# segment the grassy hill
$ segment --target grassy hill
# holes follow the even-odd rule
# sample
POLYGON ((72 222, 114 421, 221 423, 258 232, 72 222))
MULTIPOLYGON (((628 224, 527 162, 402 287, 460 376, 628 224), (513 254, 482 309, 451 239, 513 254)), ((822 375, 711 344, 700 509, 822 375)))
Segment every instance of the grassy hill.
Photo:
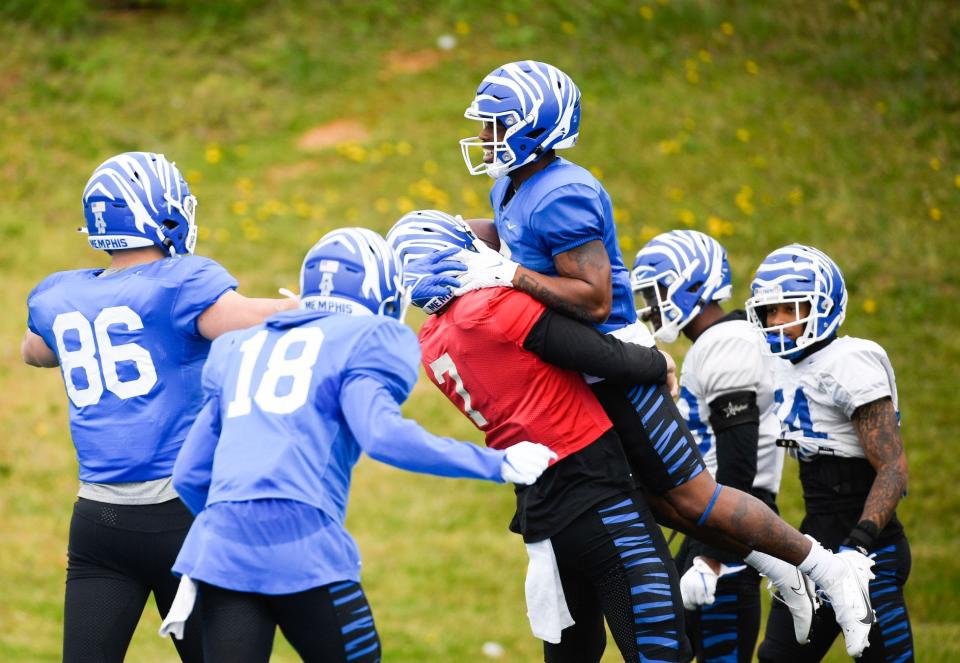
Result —
MULTIPOLYGON (((565 155, 594 170, 614 197, 622 247, 628 259, 651 235, 687 226, 713 233, 730 250, 737 302, 744 300, 753 268, 768 251, 790 241, 810 242, 833 255, 845 272, 851 299, 845 333, 875 339, 887 348, 897 372, 911 473, 910 494, 899 511, 912 540, 914 566, 907 588, 919 661, 951 661, 960 659, 960 570, 955 553, 960 534, 957 456, 952 448, 960 417, 954 402, 960 358, 958 335, 960 180, 960 8, 955 2, 825 1, 596 0, 589 3, 519 0, 499 8, 468 2, 351 3, 10 0, 0 10, 0 271, 3 275, 0 326, 0 658, 6 661, 59 660, 66 536, 77 477, 58 372, 26 368, 18 357, 28 291, 48 272, 105 263, 74 230, 83 223, 78 199, 88 175, 107 156, 129 149, 161 151, 178 162, 199 199, 200 252, 219 260, 239 278, 244 293, 269 297, 279 286, 294 287, 303 252, 326 230, 346 224, 385 230, 404 211, 429 206, 484 217, 489 180, 467 176, 455 141, 477 129, 461 116, 482 76, 503 62, 524 58, 545 59, 570 73, 583 92, 582 143, 565 155), (444 34, 455 38, 453 49, 437 47, 444 34)), ((486 640, 503 644, 505 661, 535 661, 539 649, 526 627, 522 597, 523 547, 506 529, 513 501, 509 488, 416 477, 363 460, 357 469, 349 520, 365 558, 365 581, 389 661, 476 661, 486 640)), ((404 410, 435 432, 476 440, 475 431, 423 379, 404 410)), ((129 661, 174 661, 173 648, 154 635, 159 622, 151 603, 130 651, 129 661)), ((795 464, 788 462, 780 502, 788 520, 799 524, 801 511, 795 464)), ((297 660, 282 643, 275 660, 297 660)))

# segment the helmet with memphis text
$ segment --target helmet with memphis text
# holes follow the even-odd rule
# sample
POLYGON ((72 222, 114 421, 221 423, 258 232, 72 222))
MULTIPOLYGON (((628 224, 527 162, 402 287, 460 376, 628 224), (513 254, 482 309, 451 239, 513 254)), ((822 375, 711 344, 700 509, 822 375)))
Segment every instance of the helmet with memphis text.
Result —
POLYGON ((516 168, 532 162, 548 151, 573 147, 577 141, 581 113, 579 89, 568 75, 553 65, 531 60, 507 63, 489 74, 481 81, 474 98, 465 113, 465 118, 483 123, 485 127, 481 135, 460 140, 462 153, 469 172, 474 175, 485 173, 497 180, 516 168))
POLYGON ((726 300, 731 296, 731 275, 726 251, 720 243, 706 234, 691 230, 677 230, 655 236, 638 252, 631 273, 631 284, 635 295, 643 301, 637 312, 640 318, 652 323, 655 337, 662 342, 674 342, 683 328, 699 314, 708 303, 726 300))
POLYGON ((816 248, 800 244, 792 244, 778 249, 769 254, 758 267, 751 285, 751 296, 746 305, 747 317, 762 331, 772 354, 790 359, 802 356, 806 348, 835 334, 844 320, 848 298, 842 272, 831 258, 816 248), (785 307, 790 311, 789 320, 778 319, 777 324, 771 324, 770 313, 773 307, 785 307))
POLYGON ((197 233, 195 218, 196 200, 176 165, 161 154, 146 152, 127 152, 112 157, 101 164, 94 172, 85 186, 82 199, 88 240, 93 248, 110 251, 156 245, 172 256, 192 254, 195 248, 197 233))
POLYGON ((402 268, 396 255, 381 235, 365 228, 341 228, 327 233, 308 251, 303 262, 300 277, 300 307, 356 315, 378 314, 402 320, 405 305, 402 268))

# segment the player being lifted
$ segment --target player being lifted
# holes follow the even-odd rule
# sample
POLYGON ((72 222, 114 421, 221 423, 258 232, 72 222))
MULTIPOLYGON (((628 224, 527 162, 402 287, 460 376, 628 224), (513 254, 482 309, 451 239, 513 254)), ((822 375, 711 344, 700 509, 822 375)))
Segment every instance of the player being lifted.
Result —
MULTIPOLYGON (((775 511, 784 451, 775 445, 780 429, 774 402, 774 359, 743 311, 724 312, 720 304, 731 296, 730 270, 725 249, 713 238, 693 230, 678 230, 656 236, 637 253, 631 276, 634 293, 643 300, 640 318, 651 323, 656 340, 672 344, 681 332, 694 343, 686 355, 682 366, 679 408, 699 446, 708 469, 719 484, 751 493, 775 511)), ((752 661, 760 625, 759 575, 741 557, 688 536, 679 550, 676 567, 683 574, 680 585, 687 614, 687 628, 699 661, 752 661)), ((786 600, 811 600, 787 591, 786 600)), ((796 633, 797 639, 806 641, 808 633, 796 633)))
MULTIPOLYGON (((860 338, 836 336, 845 316, 847 294, 841 271, 828 256, 814 248, 794 243, 770 253, 757 269, 747 307, 748 318, 762 330, 773 354, 786 359, 777 375, 778 414, 784 426, 783 437, 798 457, 806 511, 801 529, 842 554, 855 548, 870 554, 876 576, 868 585, 877 618, 860 661, 913 661, 912 631, 902 591, 911 567, 910 547, 895 510, 906 490, 908 470, 899 428, 898 398, 893 368, 882 346, 860 338)), ((759 652, 760 661, 820 661, 836 638, 838 628, 831 619, 820 619, 811 632, 810 643, 802 647, 789 638, 789 618, 781 606, 774 604, 759 652)), ((827 615, 836 606, 823 606, 827 615)))
MULTIPOLYGON (((544 641, 544 658, 549 663, 587 663, 599 661, 605 648, 604 616, 624 660, 681 661, 687 648, 676 572, 669 560, 669 551, 643 497, 635 489, 623 449, 611 423, 578 371, 590 365, 594 372, 620 384, 663 383, 668 375, 668 363, 657 349, 622 342, 549 309, 522 292, 502 287, 474 291, 444 303, 421 327, 420 337, 426 374, 485 436, 488 447, 501 448, 519 437, 545 440, 560 457, 533 486, 517 486, 517 510, 510 529, 524 536, 531 562, 527 577, 527 604, 533 633, 544 641)), ((473 250, 478 239, 462 221, 432 209, 406 214, 386 236, 405 264, 408 283, 434 278, 418 271, 424 261, 439 262, 457 249, 473 250)), ((429 298, 414 303, 427 306, 429 298)))
MULTIPOLYGON (((80 487, 70 526, 64 622, 63 661, 122 661, 149 594, 153 591, 159 612, 166 614, 178 585, 169 571, 192 520, 170 483, 175 458, 200 405, 200 372, 212 339, 229 330, 256 324, 272 313, 295 305, 289 300, 252 299, 236 294, 237 281, 215 261, 193 255, 197 229, 194 217, 196 201, 176 166, 159 153, 129 152, 110 158, 97 168, 84 189, 82 201, 89 244, 110 254, 110 267, 59 272, 48 276, 30 293, 28 325, 22 344, 23 361, 34 366, 61 368, 69 405, 69 420, 79 466, 80 487)), ((183 661, 201 661, 199 628, 191 621, 184 639, 175 643, 183 661)))
MULTIPOLYGON (((490 195, 497 230, 512 259, 491 250, 466 259, 470 265, 459 293, 478 288, 503 285, 520 289, 548 306, 619 335, 650 338, 647 330, 637 321, 628 276, 617 241, 610 198, 599 181, 585 169, 556 155, 556 150, 574 146, 579 132, 580 92, 570 77, 551 65, 531 60, 505 64, 484 78, 465 116, 481 123, 480 135, 460 141, 471 174, 487 173, 496 179, 490 195)), ((848 652, 856 656, 865 645, 870 624, 859 621, 865 613, 873 615, 859 587, 869 574, 869 560, 862 558, 856 563, 836 557, 789 526, 759 500, 734 488, 723 489, 707 471, 692 437, 665 388, 639 385, 637 391, 598 381, 592 388, 620 434, 634 471, 646 489, 664 497, 660 510, 673 509, 672 524, 689 532, 697 525, 741 543, 743 555, 754 549, 797 565, 831 595, 846 637, 848 652)), ((781 586, 791 572, 764 567, 763 571, 781 586)), ((801 626, 809 617, 807 608, 796 616, 801 626)))
POLYGON ((505 450, 494 450, 431 435, 414 422, 403 418, 399 409, 416 382, 420 352, 414 333, 399 321, 405 304, 400 265, 382 237, 368 229, 350 228, 329 232, 306 254, 300 275, 300 310, 273 315, 264 324, 223 336, 215 342, 203 371, 204 405, 174 466, 174 485, 192 512, 198 513, 173 570, 198 581, 206 661, 256 662, 269 660, 277 625, 306 662, 380 661, 380 641, 360 582, 360 554, 344 523, 352 469, 362 451, 378 460, 407 470, 444 476, 532 484, 555 455, 546 447, 514 437, 505 450))

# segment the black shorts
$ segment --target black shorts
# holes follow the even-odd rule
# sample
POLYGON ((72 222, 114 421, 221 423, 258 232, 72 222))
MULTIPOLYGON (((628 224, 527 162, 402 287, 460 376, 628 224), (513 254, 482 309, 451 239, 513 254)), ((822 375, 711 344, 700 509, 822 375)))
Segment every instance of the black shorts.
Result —
POLYGON ((689 481, 705 470, 705 465, 695 440, 666 387, 662 385, 642 385, 628 388, 604 381, 592 385, 593 391, 609 417, 622 441, 636 481, 646 489, 660 495, 689 481))

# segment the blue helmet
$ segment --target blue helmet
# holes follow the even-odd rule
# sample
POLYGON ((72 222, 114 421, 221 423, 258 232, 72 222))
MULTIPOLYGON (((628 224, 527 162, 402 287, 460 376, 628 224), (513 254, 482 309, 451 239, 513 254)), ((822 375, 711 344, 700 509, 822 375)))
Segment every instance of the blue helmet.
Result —
POLYGON ((644 320, 659 319, 659 327, 654 329, 654 335, 659 341, 674 342, 683 328, 696 317, 708 302, 727 300, 731 295, 731 277, 726 251, 715 239, 701 232, 690 230, 676 230, 653 237, 637 254, 631 274, 631 282, 634 293, 645 300, 644 305, 638 309, 638 315, 644 320))
POLYGON ((848 297, 841 271, 828 256, 815 248, 799 244, 792 244, 771 252, 759 266, 751 285, 751 296, 746 304, 747 318, 761 329, 773 354, 790 359, 801 356, 805 348, 836 333, 844 319, 848 297), (770 305, 795 303, 796 320, 782 325, 767 325, 766 307, 770 305), (803 325, 803 333, 795 340, 786 335, 785 329, 799 324, 803 325), (801 311, 800 303, 809 304, 809 314, 803 315, 801 311))
POLYGON ((493 141, 483 142, 475 136, 460 140, 462 153, 469 172, 474 175, 485 173, 498 180, 514 169, 533 161, 548 150, 569 148, 576 144, 580 121, 580 92, 570 77, 554 66, 530 60, 507 63, 486 76, 478 88, 474 99, 464 114, 467 119, 493 123, 493 141), (471 160, 471 150, 475 148, 480 149, 485 156, 492 151, 492 160, 489 164, 481 158, 477 164, 471 160))
POLYGON ((89 243, 94 248, 108 251, 157 245, 172 255, 193 254, 198 230, 195 221, 196 198, 191 195, 186 182, 174 163, 167 160, 164 155, 146 152, 127 152, 113 157, 104 162, 96 169, 86 185, 82 199, 89 243))
POLYGON ((459 216, 455 217, 439 210, 420 210, 406 214, 398 220, 387 234, 387 242, 398 256, 404 269, 404 286, 412 296, 412 303, 428 313, 435 313, 444 307, 454 296, 451 289, 440 297, 432 290, 421 296, 415 290, 421 280, 438 275, 438 262, 429 258, 438 252, 453 248, 477 252, 475 244, 479 240, 466 222, 459 216))
POLYGON ((365 228, 342 228, 327 233, 309 250, 302 265, 300 277, 300 307, 354 315, 376 314, 402 319, 405 306, 402 269, 398 258, 379 234, 365 228))

